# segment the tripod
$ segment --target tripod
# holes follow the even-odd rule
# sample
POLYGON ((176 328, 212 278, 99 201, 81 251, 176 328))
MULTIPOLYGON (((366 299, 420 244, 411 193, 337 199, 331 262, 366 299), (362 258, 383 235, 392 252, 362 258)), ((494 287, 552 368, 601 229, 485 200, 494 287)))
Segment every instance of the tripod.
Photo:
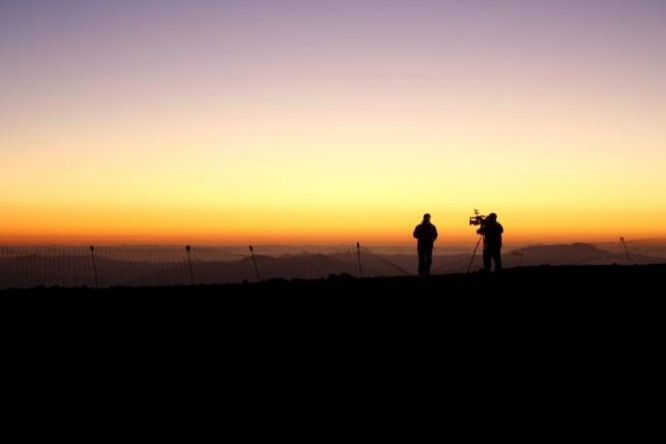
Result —
POLYGON ((473 252, 473 254, 468 266, 467 273, 469 273, 477 250, 480 243, 483 238, 483 235, 480 235, 473 252))

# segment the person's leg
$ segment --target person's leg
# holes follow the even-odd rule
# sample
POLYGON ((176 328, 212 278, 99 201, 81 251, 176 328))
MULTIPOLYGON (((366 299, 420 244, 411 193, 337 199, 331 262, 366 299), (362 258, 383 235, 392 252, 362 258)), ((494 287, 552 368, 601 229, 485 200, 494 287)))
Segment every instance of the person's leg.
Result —
POLYGON ((498 247, 494 253, 495 271, 498 272, 502 270, 502 269, 501 249, 499 248, 498 247))
POLYGON ((425 273, 425 253, 422 247, 417 248, 418 258, 418 275, 422 277, 425 273))
POLYGON ((488 272, 491 271, 492 252, 488 249, 484 249, 483 252, 483 263, 484 267, 483 269, 488 272))
POLYGON ((432 262, 432 250, 430 250, 425 253, 424 274, 426 275, 430 275, 430 273, 432 262))

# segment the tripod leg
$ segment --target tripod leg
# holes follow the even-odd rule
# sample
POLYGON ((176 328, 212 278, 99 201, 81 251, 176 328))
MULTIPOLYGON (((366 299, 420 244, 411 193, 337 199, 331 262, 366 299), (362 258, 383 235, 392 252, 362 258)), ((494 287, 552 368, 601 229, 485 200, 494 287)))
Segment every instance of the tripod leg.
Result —
POLYGON ((474 249, 473 254, 468 266, 467 273, 469 273, 477 250, 482 238, 482 236, 480 236, 478 240, 474 249))

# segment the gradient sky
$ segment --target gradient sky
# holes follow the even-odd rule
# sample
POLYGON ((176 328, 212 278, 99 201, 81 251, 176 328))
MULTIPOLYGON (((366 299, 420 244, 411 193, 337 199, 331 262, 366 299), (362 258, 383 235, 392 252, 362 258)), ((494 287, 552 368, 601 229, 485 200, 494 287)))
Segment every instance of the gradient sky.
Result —
POLYGON ((413 228, 428 211, 440 232, 440 244, 477 241, 468 221, 474 210, 499 213, 507 242, 526 243, 626 240, 665 236, 666 199, 666 2, 659 0, 520 0, 510 1, 382 0, 208 0, 1 0, 0 5, 0 243, 324 243, 411 244, 413 228))

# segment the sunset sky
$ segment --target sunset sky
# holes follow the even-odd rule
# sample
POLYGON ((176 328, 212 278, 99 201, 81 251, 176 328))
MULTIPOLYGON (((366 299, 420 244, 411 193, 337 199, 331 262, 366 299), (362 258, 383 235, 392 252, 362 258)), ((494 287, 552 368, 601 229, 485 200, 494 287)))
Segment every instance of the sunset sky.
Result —
POLYGON ((1 0, 0 5, 0 244, 35 243, 188 243, 245 244, 318 243, 413 244, 412 230, 427 211, 440 232, 440 243, 476 242, 477 236, 467 222, 476 208, 482 213, 496 212, 505 229, 505 241, 515 243, 598 241, 666 237, 666 2, 659 0, 324 0, 1 0))

